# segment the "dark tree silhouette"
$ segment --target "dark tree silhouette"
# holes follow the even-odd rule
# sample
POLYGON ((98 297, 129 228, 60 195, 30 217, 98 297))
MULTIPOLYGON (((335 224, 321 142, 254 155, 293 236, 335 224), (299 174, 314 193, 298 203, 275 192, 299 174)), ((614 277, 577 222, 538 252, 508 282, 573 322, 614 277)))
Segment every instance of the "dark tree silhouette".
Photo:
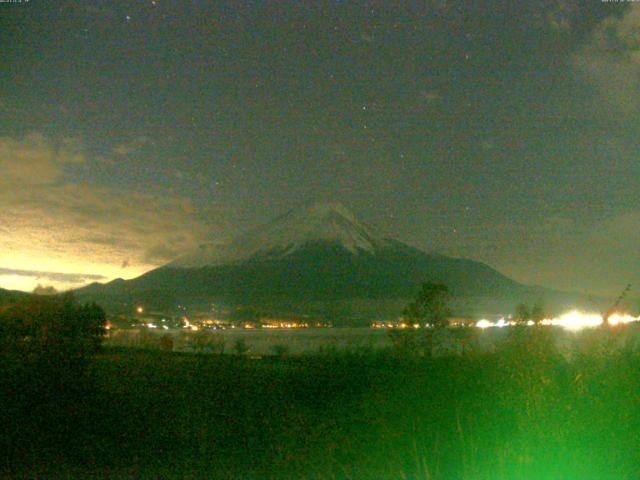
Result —
POLYGON ((442 328, 448 326, 448 318, 451 313, 448 303, 450 296, 447 285, 431 282, 424 282, 417 296, 415 301, 411 302, 403 311, 403 315, 408 322, 414 325, 418 324, 434 328, 442 328))
POLYGON ((535 325, 539 325, 545 317, 544 307, 539 303, 535 303, 537 304, 534 304, 530 312, 531 319, 534 323, 535 325))
POLYGON ((81 305, 77 304, 73 296, 68 294, 56 297, 32 296, 0 309, 0 346, 4 352, 35 358, 55 356, 70 360, 82 358, 98 350, 105 332, 106 315, 103 309, 95 304, 81 305))
POLYGON ((528 305, 524 303, 519 303, 516 307, 513 318, 516 323, 521 324, 526 324, 531 317, 531 312, 528 305))
POLYGON ((12 455, 21 463, 20 455, 30 455, 50 449, 61 451, 75 451, 79 447, 74 443, 80 425, 91 423, 91 414, 86 406, 93 393, 93 383, 87 367, 90 356, 99 349, 104 334, 105 312, 96 305, 78 305, 71 295, 53 296, 43 296, 33 295, 0 308, 0 416, 0 430, 13 432, 7 436, 0 436, 0 452, 12 448, 12 455))

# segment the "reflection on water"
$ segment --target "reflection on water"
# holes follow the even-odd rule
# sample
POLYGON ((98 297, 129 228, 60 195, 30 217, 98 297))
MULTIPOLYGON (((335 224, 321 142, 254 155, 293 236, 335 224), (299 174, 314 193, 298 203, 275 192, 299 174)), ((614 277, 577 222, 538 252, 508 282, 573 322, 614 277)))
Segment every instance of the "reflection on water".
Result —
POLYGON ((286 346, 287 351, 292 354, 308 353, 337 350, 338 351, 368 349, 377 349, 392 346, 386 331, 362 328, 312 328, 283 330, 267 329, 228 329, 204 333, 185 330, 118 330, 111 332, 108 340, 104 343, 108 346, 151 347, 159 343, 159 338, 166 334, 171 335, 174 341, 174 351, 189 352, 194 350, 194 344, 199 336, 206 335, 211 342, 223 340, 225 345, 225 351, 232 352, 235 344, 239 341, 243 341, 251 354, 260 355, 273 354, 280 346, 286 346))
MULTIPOLYGON (((172 350, 178 352, 216 352, 235 353, 238 342, 243 344, 243 353, 254 355, 268 355, 280 352, 295 354, 323 353, 350 351, 359 351, 392 347, 391 339, 386 330, 362 327, 336 328, 272 329, 230 329, 213 331, 165 330, 142 329, 122 330, 111 330, 104 346, 156 349, 161 348, 160 338, 169 335, 172 340, 172 350)), ((640 324, 634 323, 613 330, 599 329, 588 329, 576 332, 566 330, 560 327, 545 327, 553 329, 553 337, 560 351, 567 357, 572 356, 580 339, 590 338, 598 343, 605 341, 609 348, 625 348, 631 350, 640 351, 640 324)), ((467 345, 475 350, 486 351, 493 351, 509 333, 509 328, 489 328, 485 330, 473 328, 468 330, 467 345)))

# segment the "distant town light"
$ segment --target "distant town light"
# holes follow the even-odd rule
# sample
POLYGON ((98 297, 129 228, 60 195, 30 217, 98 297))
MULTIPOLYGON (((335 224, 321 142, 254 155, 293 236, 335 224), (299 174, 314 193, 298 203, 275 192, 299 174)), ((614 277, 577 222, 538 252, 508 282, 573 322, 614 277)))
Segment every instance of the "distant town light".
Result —
POLYGON ((495 326, 494 323, 491 322, 485 319, 481 319, 476 323, 476 327, 483 329, 495 326))
POLYGON ((633 322, 638 321, 640 317, 636 318, 628 314, 624 314, 614 313, 608 319, 609 324, 612 325, 624 324, 633 322))
POLYGON ((595 313, 586 313, 575 310, 563 314, 559 317, 551 319, 546 319, 542 321, 542 324, 560 326, 569 330, 580 330, 584 328, 596 327, 602 324, 602 315, 595 313))
MULTIPOLYGON (((598 313, 590 313, 574 310, 565 313, 557 317, 544 319, 540 324, 551 326, 558 326, 568 330, 574 331, 581 330, 585 328, 593 328, 602 325, 603 321, 602 315, 598 313)), ((609 317, 608 322, 612 326, 616 325, 627 324, 633 322, 640 321, 640 317, 635 317, 628 314, 614 313, 609 317)), ((483 329, 491 327, 503 327, 511 325, 515 325, 515 322, 506 320, 502 318, 494 322, 484 319, 479 320, 475 323, 476 327, 483 329)), ((530 326, 536 324, 530 320, 525 323, 530 326)))
POLYGON ((508 323, 504 318, 500 318, 496 323, 495 326, 496 326, 500 328, 504 327, 508 325, 509 325, 509 321, 508 323))

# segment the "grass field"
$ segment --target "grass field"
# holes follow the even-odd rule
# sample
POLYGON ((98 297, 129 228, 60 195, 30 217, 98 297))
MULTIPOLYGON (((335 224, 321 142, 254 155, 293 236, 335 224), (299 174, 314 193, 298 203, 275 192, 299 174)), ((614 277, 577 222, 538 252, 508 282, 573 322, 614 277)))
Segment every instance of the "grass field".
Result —
POLYGON ((548 331, 508 337, 492 352, 468 352, 460 356, 426 358, 395 349, 350 351, 321 355, 266 357, 260 359, 231 355, 208 355, 108 349, 90 360, 84 378, 55 382, 39 373, 22 372, 8 362, 2 363, 2 472, 6 477, 79 478, 352 479, 640 479, 640 353, 631 347, 611 348, 619 335, 628 335, 627 327, 608 332, 600 330, 584 335, 571 360, 557 353, 548 331))

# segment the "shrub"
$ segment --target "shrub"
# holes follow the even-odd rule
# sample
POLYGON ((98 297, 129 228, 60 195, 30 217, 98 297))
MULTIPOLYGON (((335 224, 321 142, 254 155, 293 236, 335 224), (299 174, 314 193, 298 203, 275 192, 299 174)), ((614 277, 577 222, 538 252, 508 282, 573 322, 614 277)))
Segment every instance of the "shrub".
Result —
POLYGON ((170 334, 166 333, 168 334, 163 335, 160 340, 160 350, 164 352, 170 352, 173 350, 174 346, 174 342, 173 338, 170 334))
POLYGON ((249 349, 248 348, 244 339, 240 338, 235 341, 234 345, 234 349, 235 353, 239 355, 243 355, 247 353, 249 349))
POLYGON ((137 336, 137 346, 142 349, 149 350, 156 350, 159 346, 158 340, 156 334, 150 330, 146 328, 141 328, 141 329, 137 336))
POLYGON ((277 357, 281 358, 287 356, 289 353, 290 349, 288 345, 284 344, 275 344, 277 345, 273 345, 272 350, 271 348, 273 354, 277 357))
POLYGON ((104 337, 106 317, 102 308, 94 304, 88 305, 78 305, 72 296, 66 295, 59 297, 30 297, 0 310, 0 347, 3 352, 20 356, 24 360, 28 359, 33 360, 55 357, 63 358, 70 361, 79 360, 98 350, 104 337))
POLYGON ((212 335, 209 340, 207 345, 213 353, 221 354, 220 355, 224 354, 225 346, 225 338, 221 335, 212 335))

